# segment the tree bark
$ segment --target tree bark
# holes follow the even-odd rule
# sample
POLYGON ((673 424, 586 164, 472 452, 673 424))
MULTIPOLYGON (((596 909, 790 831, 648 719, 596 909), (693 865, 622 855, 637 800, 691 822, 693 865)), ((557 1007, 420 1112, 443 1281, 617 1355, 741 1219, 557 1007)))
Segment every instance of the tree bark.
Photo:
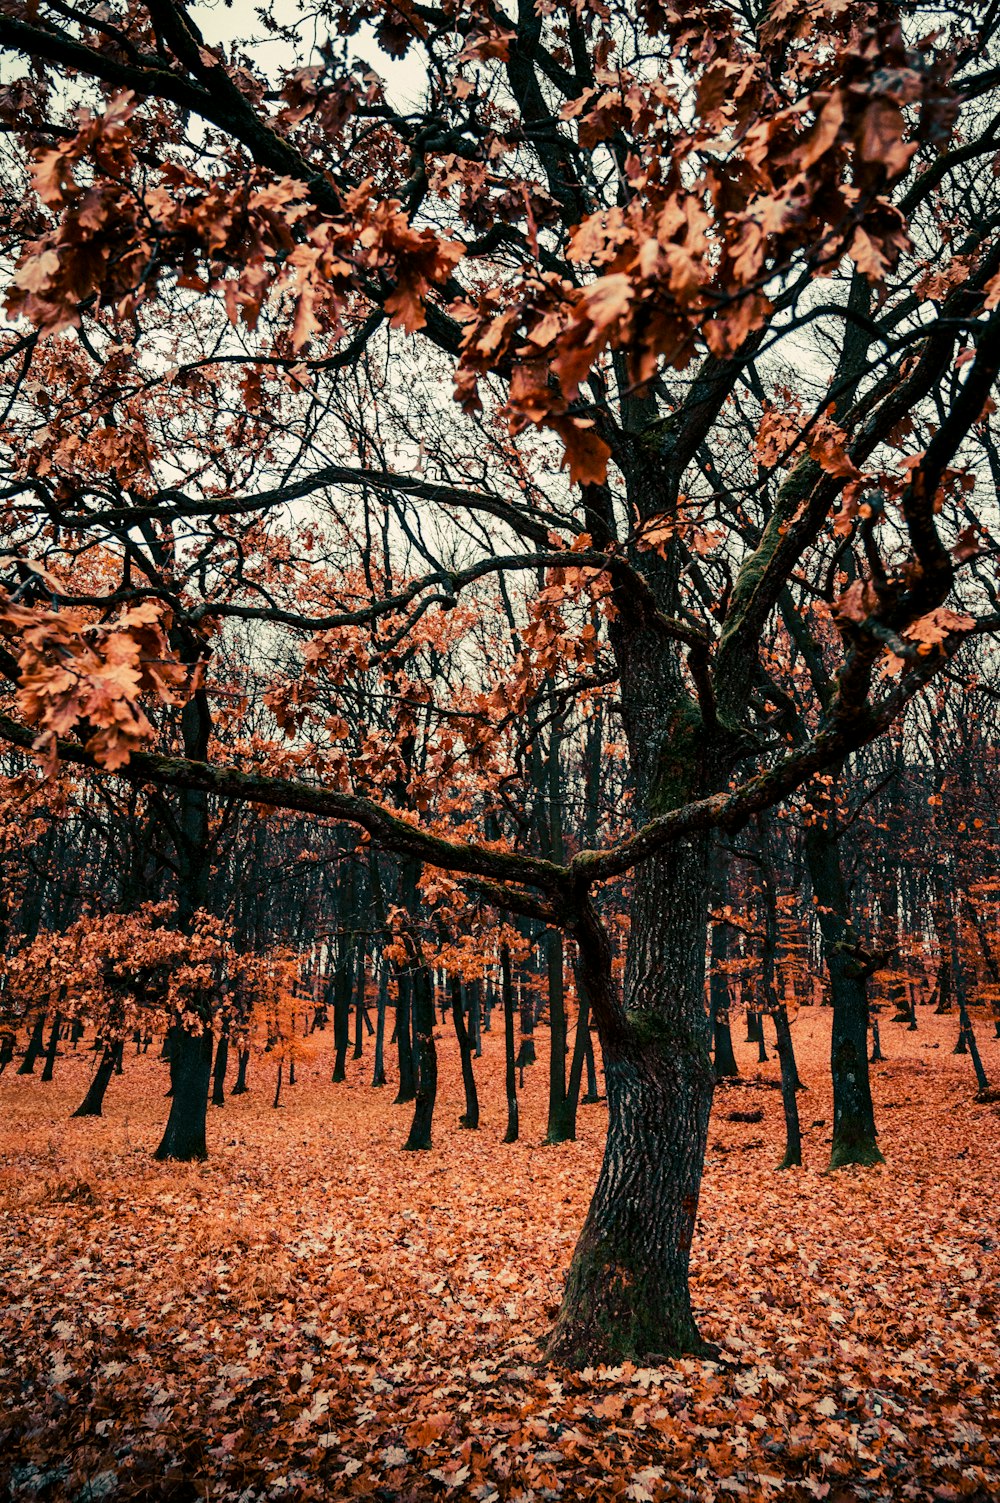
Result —
POLYGON ((868 1054, 869 1008, 866 981, 854 956, 855 940, 850 922, 848 900, 840 862, 836 831, 818 822, 807 827, 805 838, 806 856, 814 894, 817 900, 823 952, 829 975, 833 1007, 831 1061, 834 1096, 834 1121, 830 1166, 832 1170, 849 1164, 874 1165, 885 1161, 878 1146, 870 1081, 868 1054))
POLYGON ((44 1051, 44 1029, 46 1013, 42 1011, 37 1015, 26 1051, 16 1073, 20 1075, 33 1074, 37 1059, 44 1051))
POLYGON ((45 1062, 41 1077, 41 1082, 51 1082, 54 1075, 54 1066, 58 1051, 58 1046, 62 1021, 62 1015, 57 1011, 54 1016, 50 1031, 48 1043, 45 1053, 45 1062))
POLYGON ((210 1029, 206 1027, 199 1035, 178 1027, 174 1037, 171 1069, 173 1084, 170 1112, 162 1140, 154 1156, 158 1160, 194 1161, 207 1159, 206 1128, 208 1096, 212 1062, 213 1040, 210 1029))
POLYGON ((247 1093, 249 1089, 246 1078, 250 1055, 250 1049, 245 1047, 238 1050, 237 1079, 230 1094, 233 1096, 247 1093))
POLYGON ((554 930, 548 930, 545 942, 547 966, 550 1030, 549 1088, 546 1142, 550 1144, 571 1140, 575 1134, 569 1106, 566 1077, 567 1025, 562 935, 554 930))
POLYGON ((627 980, 629 1007, 623 1009, 615 998, 609 941, 595 914, 577 927, 579 984, 597 1023, 603 1051, 609 1118, 605 1152, 597 1186, 571 1265, 562 1307, 549 1343, 549 1356, 574 1366, 709 1351, 698 1332, 690 1302, 689 1269, 714 1082, 704 988, 708 893, 705 842, 684 842, 640 868, 633 900, 627 980))
POLYGON ((378 968, 378 991, 372 1084, 373 1088, 381 1088, 387 1084, 384 1061, 385 1025, 388 997, 384 961, 378 968))
POLYGON ((410 1018, 412 984, 410 974, 401 971, 397 978, 397 1000, 395 1012, 395 1033, 397 1049, 399 1084, 394 1104, 404 1104, 415 1100, 416 1087, 410 1018))
POLYGON ((463 989, 460 977, 454 974, 450 979, 451 1009, 455 1032, 459 1047, 465 1099, 465 1111, 459 1119, 460 1127, 472 1130, 479 1129, 479 1106, 472 1057, 472 1045, 463 1008, 463 989))
POLYGON ((75 1118, 103 1115, 103 1103, 107 1088, 114 1072, 116 1052, 116 1045, 112 1042, 106 1042, 102 1054, 83 1101, 72 1115, 75 1118))
POLYGON ((504 1143, 512 1143, 519 1139, 519 1112, 517 1092, 515 1043, 515 1007, 509 947, 505 943, 500 950, 501 982, 504 1018, 505 1058, 505 1089, 507 1105, 507 1124, 504 1143))
POLYGON ((228 1066, 229 1046, 228 1027, 224 1027, 220 1035, 217 1047, 212 1079, 212 1105, 223 1107, 225 1100, 225 1078, 228 1066))
POLYGON ((420 963, 411 973, 417 1064, 417 1075, 414 1114, 409 1135, 404 1147, 408 1151, 428 1150, 432 1145, 432 1125, 437 1089, 437 1059, 434 1035, 434 1002, 432 978, 428 969, 420 963))
POLYGON ((778 1166, 781 1170, 802 1165, 801 1132, 797 1100, 798 1076, 790 1025, 785 1004, 775 999, 773 1015, 777 1039, 777 1049, 780 1065, 781 1091, 786 1131, 786 1152, 778 1166))

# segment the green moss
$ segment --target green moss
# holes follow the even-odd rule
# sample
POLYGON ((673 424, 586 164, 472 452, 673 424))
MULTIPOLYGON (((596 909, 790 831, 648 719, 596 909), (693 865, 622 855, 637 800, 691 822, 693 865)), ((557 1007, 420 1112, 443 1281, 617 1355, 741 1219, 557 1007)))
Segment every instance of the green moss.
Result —
POLYGON ((626 1016, 632 1036, 642 1045, 660 1050, 664 1050, 676 1042, 675 1030, 660 1014, 646 1009, 626 1009, 626 1016))
POLYGON ((671 413, 657 419, 646 425, 638 436, 638 441, 644 449, 653 454, 660 454, 665 442, 673 437, 677 430, 678 422, 677 414, 671 413))
POLYGON ((649 799, 651 816, 655 816, 683 806, 697 795, 700 755, 703 744, 703 724, 699 710, 693 701, 684 699, 679 706, 673 722, 663 741, 649 799))
POLYGON ((829 1168, 831 1172, 852 1165, 859 1165, 865 1167, 873 1167, 885 1162, 884 1156, 872 1140, 865 1141, 833 1143, 829 1168))
POLYGON ((546 1354, 550 1359, 575 1369, 599 1362, 615 1365, 628 1360, 714 1355, 714 1350, 701 1339, 688 1304, 682 1296, 671 1309, 660 1279, 646 1270, 637 1270, 623 1253, 611 1253, 604 1245, 580 1245, 573 1258, 561 1313, 548 1341, 546 1354))
POLYGON ((746 610, 784 539, 790 521, 800 504, 809 493, 819 472, 815 463, 809 459, 800 462, 782 485, 775 507, 756 550, 743 564, 736 580, 730 605, 720 639, 719 654, 724 655, 729 639, 741 630, 746 610))

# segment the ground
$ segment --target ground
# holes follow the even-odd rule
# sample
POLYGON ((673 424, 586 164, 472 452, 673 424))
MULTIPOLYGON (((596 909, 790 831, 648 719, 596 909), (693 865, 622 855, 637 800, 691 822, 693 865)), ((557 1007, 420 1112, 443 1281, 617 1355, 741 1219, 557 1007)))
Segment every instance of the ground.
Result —
MULTIPOLYGON (((957 1023, 921 1011, 919 1031, 883 1024, 887 1061, 873 1072, 886 1166, 824 1175, 830 1140, 829 1012, 806 1008, 796 1022, 806 1167, 778 1174, 783 1143, 775 1061, 759 1068, 755 1046, 737 1046, 745 1082, 717 1093, 694 1265, 694 1293, 704 1335, 721 1346, 721 1359, 565 1373, 538 1361, 599 1164, 605 1107, 582 1107, 580 1142, 544 1148, 545 1063, 526 1071, 520 1144, 503 1146, 502 1034, 491 1034, 478 1067, 484 1126, 462 1132, 458 1059, 450 1033, 441 1038, 442 1083, 431 1153, 402 1153, 410 1109, 369 1088, 370 1059, 351 1064, 347 1086, 330 1084, 330 1035, 309 1039, 296 1084, 273 1111, 274 1057, 252 1062, 252 1093, 210 1113, 210 1161, 194 1167, 152 1162, 164 1117, 165 1066, 151 1056, 130 1059, 109 1090, 104 1120, 68 1120, 84 1091, 91 1055, 68 1053, 50 1086, 6 1072, 0 1082, 0 1496, 15 1499, 481 1499, 935 1499, 1000 1498, 1000 1239, 995 1192, 1000 1145, 1000 1106, 975 1103, 970 1060, 950 1054, 957 1023)), ((979 1027, 986 1067, 1000 1085, 1000 1043, 979 1027)))

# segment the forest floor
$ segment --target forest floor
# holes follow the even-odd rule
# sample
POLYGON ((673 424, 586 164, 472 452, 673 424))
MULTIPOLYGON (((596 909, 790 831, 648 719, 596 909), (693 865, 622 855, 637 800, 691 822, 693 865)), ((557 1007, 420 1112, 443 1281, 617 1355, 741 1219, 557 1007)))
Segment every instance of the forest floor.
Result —
MULTIPOLYGON (((165 1115, 165 1065, 133 1056, 109 1089, 104 1120, 67 1120, 85 1090, 90 1054, 60 1059, 53 1084, 4 1073, 0 1097, 0 1496, 15 1499, 361 1499, 394 1500, 669 1499, 986 1500, 1000 1499, 1000 1106, 976 1104, 969 1058, 951 1056, 957 1022, 920 1011, 918 1032, 883 1023, 886 1062, 873 1070, 886 1166, 824 1175, 830 1144, 829 1012, 807 1009, 796 1020, 806 1167, 778 1174, 783 1131, 776 1062, 758 1067, 755 1046, 737 1045, 744 1082, 717 1092, 694 1263, 694 1294, 704 1334, 721 1347, 721 1361, 566 1372, 539 1363, 539 1343, 551 1321, 600 1161, 605 1106, 582 1107, 578 1143, 543 1148, 546 1037, 522 1095, 522 1142, 503 1147, 502 1032, 493 1031, 477 1064, 484 1123, 478 1133, 459 1130, 460 1080, 453 1037, 442 1029, 440 1091, 432 1152, 402 1153, 410 1109, 369 1088, 370 1058, 351 1064, 347 1086, 329 1084, 331 1034, 315 1035, 281 1108, 273 1111, 274 1061, 252 1062, 252 1093, 210 1111, 210 1161, 193 1167, 151 1161, 165 1115), (729 1113, 760 1111, 760 1122, 731 1122, 729 1113)), ((1000 1043, 979 1028, 986 1068, 1000 1085, 1000 1043)))

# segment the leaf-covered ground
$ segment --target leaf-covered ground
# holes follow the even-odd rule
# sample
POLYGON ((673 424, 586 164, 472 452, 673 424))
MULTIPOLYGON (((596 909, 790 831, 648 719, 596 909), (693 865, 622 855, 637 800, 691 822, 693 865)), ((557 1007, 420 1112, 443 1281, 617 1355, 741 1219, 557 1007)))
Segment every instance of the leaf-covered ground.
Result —
MULTIPOLYGON (((202 1167, 160 1166, 149 1159, 165 1115, 163 1064, 133 1057, 110 1088, 104 1120, 67 1121, 84 1090, 90 1055, 61 1059, 52 1085, 6 1073, 0 1081, 0 1495, 18 1499, 578 1499, 996 1499, 1000 1494, 1000 1237, 997 1191, 1000 1107, 974 1103, 969 1059, 950 1055, 956 1022, 921 1012, 918 1033, 884 1024, 887 1061, 874 1074, 887 1167, 825 1175, 831 1108, 826 1069, 829 1013, 807 1009, 797 1021, 807 1168, 776 1174, 783 1128, 774 1062, 758 1068, 753 1047, 738 1046, 746 1083, 718 1092, 695 1257, 695 1296, 705 1334, 722 1347, 722 1361, 568 1373, 539 1364, 538 1342, 551 1318, 599 1161, 605 1107, 583 1107, 579 1143, 541 1148, 545 1064, 527 1071, 520 1145, 502 1146, 502 1037, 494 1032, 478 1065, 485 1125, 476 1133, 459 1130, 460 1084, 452 1038, 442 1036, 442 1084, 432 1153, 401 1152, 409 1110, 368 1087, 370 1060, 355 1064, 347 1087, 329 1084, 328 1034, 274 1112, 272 1063, 257 1064, 253 1093, 210 1113, 212 1159, 202 1167), (761 1122, 730 1122, 728 1113, 760 1110, 761 1122)), ((980 1027, 985 1063, 1000 1085, 1000 1046, 980 1027)))

